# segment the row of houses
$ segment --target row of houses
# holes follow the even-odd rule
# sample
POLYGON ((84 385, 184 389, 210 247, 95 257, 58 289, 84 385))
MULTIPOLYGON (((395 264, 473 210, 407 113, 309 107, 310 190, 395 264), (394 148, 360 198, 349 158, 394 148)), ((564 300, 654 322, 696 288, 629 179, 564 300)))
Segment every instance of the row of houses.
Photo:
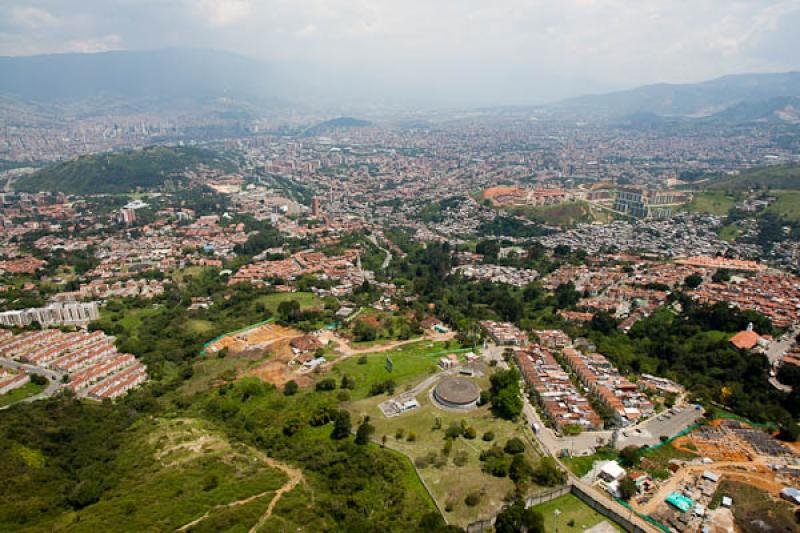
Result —
POLYGON ((635 423, 644 417, 651 416, 654 412, 654 406, 647 396, 641 391, 637 385, 621 375, 614 365, 604 356, 598 353, 585 354, 569 346, 562 351, 563 357, 568 366, 572 369, 585 388, 589 391, 613 413, 616 422, 624 427, 635 423))
POLYGON ((5 394, 26 384, 30 381, 30 377, 24 372, 12 373, 0 368, 0 395, 5 394))
POLYGON ((603 428, 603 422, 600 416, 595 412, 587 398, 579 392, 567 374, 549 350, 538 344, 531 344, 522 349, 516 350, 514 354, 515 361, 527 385, 533 392, 543 412, 557 430, 562 432, 569 426, 576 426, 583 430, 598 430, 603 428))
POLYGON ((80 396, 98 399, 115 399, 147 380, 146 366, 137 361, 133 355, 117 353, 113 338, 101 331, 85 332, 63 332, 59 330, 51 329, 25 332, 16 336, 5 330, 0 335, 0 356, 10 358, 62 373, 69 377, 65 386, 80 396))
POLYGON ((511 323, 506 322, 500 323, 489 320, 478 322, 485 334, 497 345, 512 346, 524 346, 528 341, 527 334, 511 323))

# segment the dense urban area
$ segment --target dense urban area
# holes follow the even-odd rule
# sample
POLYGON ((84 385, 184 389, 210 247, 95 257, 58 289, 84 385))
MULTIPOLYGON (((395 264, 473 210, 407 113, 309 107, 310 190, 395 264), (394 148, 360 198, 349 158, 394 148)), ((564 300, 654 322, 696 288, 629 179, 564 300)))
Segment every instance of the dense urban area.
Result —
POLYGON ((0 530, 49 531, 634 531, 657 532, 797 531, 800 523, 800 140, 796 120, 729 123, 716 121, 578 120, 558 108, 517 108, 368 120, 309 113, 261 118, 167 118, 154 112, 121 116, 83 114, 64 122, 19 107, 0 130, 0 530))

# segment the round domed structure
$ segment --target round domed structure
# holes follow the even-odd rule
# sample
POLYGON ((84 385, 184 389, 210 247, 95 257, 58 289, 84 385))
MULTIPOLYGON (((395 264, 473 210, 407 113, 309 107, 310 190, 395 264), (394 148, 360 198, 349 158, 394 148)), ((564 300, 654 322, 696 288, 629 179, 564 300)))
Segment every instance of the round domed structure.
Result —
POLYGON ((468 379, 460 377, 450 377, 443 380, 433 389, 433 398, 444 407, 460 409, 469 409, 476 406, 480 397, 480 387, 472 381, 468 379))

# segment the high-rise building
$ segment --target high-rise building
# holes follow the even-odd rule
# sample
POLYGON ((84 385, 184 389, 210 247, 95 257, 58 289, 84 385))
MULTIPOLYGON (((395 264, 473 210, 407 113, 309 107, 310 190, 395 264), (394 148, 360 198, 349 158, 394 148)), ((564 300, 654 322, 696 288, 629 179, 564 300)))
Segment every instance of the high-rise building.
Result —
POLYGON ((320 216, 320 202, 318 197, 314 197, 312 200, 311 205, 311 212, 312 216, 316 217, 320 216))

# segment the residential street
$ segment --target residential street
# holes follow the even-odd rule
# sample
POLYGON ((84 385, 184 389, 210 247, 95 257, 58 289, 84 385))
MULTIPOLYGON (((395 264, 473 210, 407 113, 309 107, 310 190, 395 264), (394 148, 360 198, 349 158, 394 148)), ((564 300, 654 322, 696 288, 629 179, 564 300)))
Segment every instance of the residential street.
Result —
MULTIPOLYGON (((28 403, 52 396, 61 388, 63 376, 61 373, 40 368, 35 366, 17 362, 8 359, 0 358, 0 365, 14 370, 23 369, 31 373, 41 375, 47 378, 49 382, 45 390, 40 393, 21 400, 16 404, 23 402, 28 403)), ((11 404, 0 409, 5 409, 15 404, 11 404)))

